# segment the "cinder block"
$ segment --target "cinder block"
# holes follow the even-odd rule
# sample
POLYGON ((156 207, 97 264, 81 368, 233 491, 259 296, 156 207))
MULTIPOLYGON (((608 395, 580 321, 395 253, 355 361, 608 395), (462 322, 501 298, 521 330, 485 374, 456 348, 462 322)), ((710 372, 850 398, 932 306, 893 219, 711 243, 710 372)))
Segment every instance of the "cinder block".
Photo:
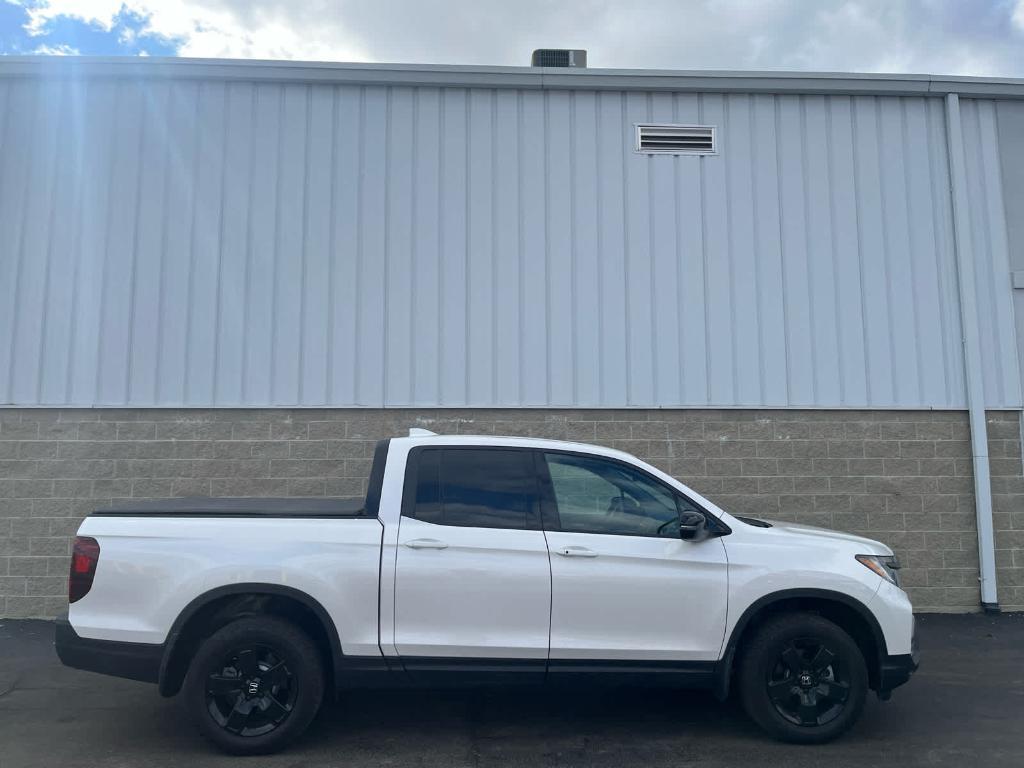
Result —
POLYGON ((117 424, 117 440, 122 441, 145 440, 152 440, 156 439, 156 424, 151 422, 126 422, 117 424))
POLYGON ((311 440, 342 440, 348 437, 348 428, 349 426, 347 421, 311 421, 308 425, 307 437, 311 440))
POLYGON ((268 440, 271 436, 271 428, 269 422, 257 421, 240 421, 230 424, 230 439, 237 440, 268 440))
POLYGON ((27 587, 28 579, 23 576, 4 576, 0 578, 0 596, 23 596, 27 594, 27 587))

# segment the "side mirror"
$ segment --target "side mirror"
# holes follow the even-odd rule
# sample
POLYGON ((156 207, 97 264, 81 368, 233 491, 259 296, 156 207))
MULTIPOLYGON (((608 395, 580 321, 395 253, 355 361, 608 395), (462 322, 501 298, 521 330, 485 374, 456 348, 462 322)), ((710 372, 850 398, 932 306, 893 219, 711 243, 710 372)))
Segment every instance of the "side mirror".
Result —
POLYGON ((705 516, 701 513, 696 511, 683 511, 680 515, 680 521, 679 526, 681 539, 696 543, 704 540, 708 538, 710 534, 705 516))

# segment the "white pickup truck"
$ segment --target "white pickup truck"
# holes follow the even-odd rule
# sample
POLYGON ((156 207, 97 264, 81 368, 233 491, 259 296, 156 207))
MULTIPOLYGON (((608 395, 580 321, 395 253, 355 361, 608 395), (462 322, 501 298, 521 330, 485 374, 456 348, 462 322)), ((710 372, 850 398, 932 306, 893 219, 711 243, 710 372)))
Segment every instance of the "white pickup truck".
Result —
POLYGON ((893 551, 877 541, 830 531, 732 516, 670 476, 626 453, 590 445, 510 437, 439 436, 413 429, 410 436, 381 441, 376 448, 366 499, 176 499, 98 510, 84 521, 75 540, 69 582, 69 617, 57 622, 56 651, 68 666, 157 683, 165 697, 181 692, 202 733, 225 751, 247 754, 276 750, 303 732, 326 694, 368 685, 594 682, 673 684, 710 689, 722 699, 735 687, 749 715, 776 738, 819 743, 843 733, 860 715, 869 689, 886 699, 919 665, 910 600, 900 588, 893 551))

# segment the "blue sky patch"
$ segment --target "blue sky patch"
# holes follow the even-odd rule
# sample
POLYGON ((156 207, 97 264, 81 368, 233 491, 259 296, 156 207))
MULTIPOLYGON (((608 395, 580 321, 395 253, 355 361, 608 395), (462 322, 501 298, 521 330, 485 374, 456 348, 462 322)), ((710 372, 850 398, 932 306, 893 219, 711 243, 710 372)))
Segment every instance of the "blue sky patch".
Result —
POLYGON ((145 32, 145 18, 123 7, 115 18, 111 29, 64 16, 56 17, 44 27, 41 34, 29 35, 25 28, 30 19, 25 8, 6 0, 0 0, 0 54, 17 55, 60 52, 100 56, 138 55, 175 56, 182 42, 145 32))

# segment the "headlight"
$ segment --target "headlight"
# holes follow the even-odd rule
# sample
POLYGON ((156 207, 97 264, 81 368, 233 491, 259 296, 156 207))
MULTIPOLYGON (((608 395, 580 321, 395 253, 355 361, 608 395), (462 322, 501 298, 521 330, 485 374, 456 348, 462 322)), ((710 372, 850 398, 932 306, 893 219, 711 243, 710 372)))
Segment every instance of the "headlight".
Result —
POLYGON ((899 587, 900 585, 898 573, 901 566, 896 556, 856 555, 856 559, 862 564, 874 572, 882 578, 899 587))

